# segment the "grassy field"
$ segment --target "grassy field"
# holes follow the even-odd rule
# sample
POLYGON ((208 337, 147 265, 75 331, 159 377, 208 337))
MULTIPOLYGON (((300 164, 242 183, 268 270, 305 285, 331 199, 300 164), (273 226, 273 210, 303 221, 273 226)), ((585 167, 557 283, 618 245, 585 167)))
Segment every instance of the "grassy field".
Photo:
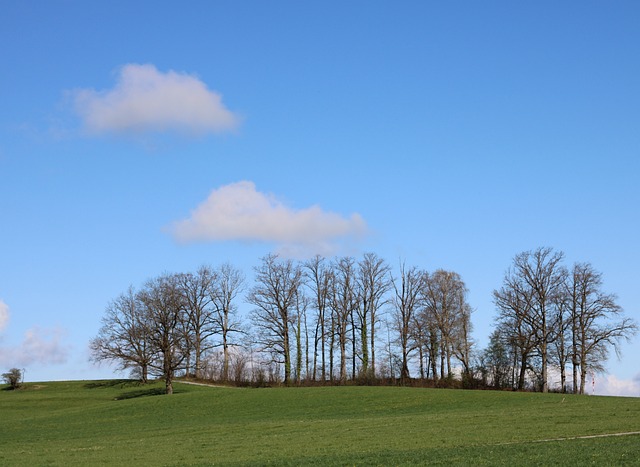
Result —
POLYGON ((347 387, 248 389, 200 387, 177 383, 174 396, 162 395, 162 385, 145 385, 122 380, 118 381, 35 383, 16 391, 0 390, 0 465, 172 465, 404 465, 431 464, 476 465, 640 465, 640 434, 576 439, 580 436, 640 432, 640 398, 623 398, 545 394, 382 387, 347 387))

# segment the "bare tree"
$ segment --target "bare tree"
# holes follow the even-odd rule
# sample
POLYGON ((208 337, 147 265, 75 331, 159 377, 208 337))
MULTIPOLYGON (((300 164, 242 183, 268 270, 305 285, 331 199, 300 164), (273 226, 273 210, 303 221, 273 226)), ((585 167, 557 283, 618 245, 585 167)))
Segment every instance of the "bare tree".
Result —
POLYGON ((514 350, 513 354, 513 368, 518 370, 516 389, 520 390, 524 389, 527 370, 531 367, 530 362, 533 354, 538 346, 538 336, 536 332, 537 323, 531 310, 533 303, 532 291, 527 287, 522 278, 509 272, 505 275, 503 287, 499 290, 494 290, 494 302, 499 312, 497 319, 498 328, 503 331, 504 339, 514 350))
POLYGON ((332 317, 335 326, 334 328, 340 349, 340 381, 343 385, 347 379, 347 372, 346 368, 347 354, 346 346, 349 338, 348 337, 349 325, 353 323, 353 316, 358 306, 358 299, 356 287, 355 268, 355 260, 350 257, 343 257, 333 262, 334 279, 331 300, 332 317))
MULTIPOLYGON (((436 270, 433 274, 425 275, 422 298, 424 318, 431 325, 433 338, 438 337, 437 347, 439 351, 440 361, 440 378, 445 379, 445 363, 446 365, 446 377, 450 378, 452 374, 451 357, 457 357, 463 367, 463 373, 468 376, 470 372, 470 359, 471 347, 470 336, 471 328, 470 317, 471 309, 466 300, 466 287, 459 274, 450 271, 436 270), (437 334, 433 330, 434 326, 437 330, 437 334)), ((437 346, 433 342, 432 347, 437 346)))
POLYGON ((302 288, 300 288, 295 298, 295 318, 294 333, 296 341, 296 354, 295 377, 297 385, 301 383, 303 368, 303 356, 306 363, 305 367, 308 369, 308 340, 306 318, 306 312, 309 300, 302 292, 302 288))
POLYGON ((607 294, 602 291, 602 275, 598 272, 588 263, 579 263, 574 265, 569 279, 570 305, 571 339, 574 393, 584 394, 586 375, 591 370, 597 371, 602 369, 611 347, 618 353, 618 345, 621 340, 630 339, 638 330, 637 324, 630 318, 622 316, 622 308, 616 303, 617 297, 612 294, 607 294), (579 372, 579 387, 578 383, 578 370, 579 372))
POLYGON ((194 358, 194 373, 196 377, 201 377, 201 356, 211 348, 210 337, 217 333, 214 324, 214 317, 210 292, 217 279, 216 273, 209 266, 201 266, 195 274, 189 273, 176 275, 178 285, 183 296, 188 319, 187 323, 185 341, 187 345, 185 359, 187 376, 189 376, 192 353, 194 358))
POLYGON ((454 324, 452 335, 452 348, 453 356, 459 361, 462 366, 462 370, 463 382, 469 380, 472 376, 472 366, 471 362, 472 356, 473 342, 471 338, 471 333, 473 329, 471 318, 472 309, 463 296, 464 302, 460 308, 454 324))
POLYGON ((508 271, 505 277, 503 288, 500 292, 494 292, 494 297, 501 311, 512 312, 511 318, 515 318, 515 324, 526 326, 532 334, 526 339, 535 342, 536 349, 539 353, 541 366, 540 379, 542 393, 548 391, 548 366, 550 359, 549 346, 557 336, 559 317, 557 308, 558 300, 558 295, 562 293, 564 281, 567 273, 561 262, 564 253, 554 251, 550 248, 538 248, 537 250, 520 253, 514 259, 512 268, 508 271), (516 310, 512 305, 517 305, 516 310))
POLYGON ((290 327, 295 321, 295 304, 296 296, 302 284, 303 278, 302 269, 290 260, 279 260, 277 256, 271 254, 264 257, 260 266, 255 268, 256 276, 256 285, 248 292, 247 301, 256 307, 252 314, 254 324, 258 331, 257 341, 275 356, 276 361, 284 364, 284 383, 289 384, 291 376, 291 364, 290 327))
POLYGON ((306 275, 308 279, 307 283, 312 292, 313 298, 311 302, 316 311, 316 315, 314 337, 314 349, 312 369, 312 379, 315 380, 317 376, 317 369, 318 357, 320 354, 320 376, 322 381, 326 381, 326 363, 325 358, 326 354, 327 322, 326 312, 329 306, 333 277, 331 269, 325 265, 325 259, 318 255, 313 258, 304 264, 306 275))
POLYGON ((567 393, 567 377, 566 370, 572 356, 571 351, 572 305, 571 300, 571 294, 569 290, 568 280, 566 280, 563 285, 562 293, 556 294, 554 301, 556 324, 556 331, 555 338, 550 342, 551 356, 550 361, 559 368, 561 381, 560 387, 563 393, 567 393))
POLYGON ((155 357, 155 350, 151 343, 151 327, 139 296, 131 286, 126 292, 122 294, 108 305, 97 337, 92 340, 90 344, 91 358, 94 362, 109 361, 116 363, 118 368, 122 370, 133 368, 138 369, 142 382, 146 383, 148 379, 148 371, 155 357))
POLYGON ((389 278, 390 269, 386 262, 374 253, 366 253, 358 265, 357 278, 359 290, 360 304, 357 310, 361 335, 360 337, 362 349, 362 373, 375 378, 375 342, 376 326, 380 320, 379 311, 385 302, 385 294, 389 291, 391 284, 389 278))
POLYGON ((139 295, 146 315, 145 321, 149 324, 149 339, 154 349, 158 353, 159 359, 150 365, 160 371, 163 377, 167 394, 173 394, 173 379, 176 371, 181 369, 186 356, 185 352, 186 342, 183 327, 187 325, 188 319, 184 297, 180 288, 177 276, 167 274, 148 281, 139 295))
POLYGON ((229 348, 233 343, 231 340, 234 334, 244 333, 239 319, 237 315, 237 308, 235 302, 238 295, 243 291, 245 278, 241 271, 226 262, 216 270, 215 276, 208 289, 208 293, 213 307, 212 322, 214 326, 214 332, 219 333, 223 350, 223 364, 222 379, 225 383, 229 379, 230 357, 229 348))
POLYGON ((403 262, 400 266, 400 275, 397 280, 392 277, 391 282, 395 291, 394 296, 392 301, 394 309, 395 327, 398 334, 398 342, 400 347, 402 360, 401 364, 400 377, 402 383, 404 384, 409 380, 410 376, 408 365, 409 357, 411 353, 416 347, 412 345, 412 326, 415 315, 419 312, 421 287, 423 286, 423 273, 415 267, 408 268, 407 270, 403 262))

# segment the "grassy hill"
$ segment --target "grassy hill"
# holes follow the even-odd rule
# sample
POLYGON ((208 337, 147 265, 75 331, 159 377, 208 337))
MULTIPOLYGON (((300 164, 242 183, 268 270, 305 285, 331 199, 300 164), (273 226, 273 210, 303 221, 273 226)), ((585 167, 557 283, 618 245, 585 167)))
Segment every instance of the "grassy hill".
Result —
POLYGON ((580 436, 640 432, 640 399, 549 394, 378 387, 342 387, 255 389, 213 388, 176 383, 176 394, 169 396, 162 395, 163 385, 139 385, 135 382, 122 380, 87 382, 59 382, 32 384, 18 391, 0 390, 0 465, 223 465, 227 464, 274 465, 393 465, 416 464, 493 465, 640 465, 640 434, 572 439, 580 436))

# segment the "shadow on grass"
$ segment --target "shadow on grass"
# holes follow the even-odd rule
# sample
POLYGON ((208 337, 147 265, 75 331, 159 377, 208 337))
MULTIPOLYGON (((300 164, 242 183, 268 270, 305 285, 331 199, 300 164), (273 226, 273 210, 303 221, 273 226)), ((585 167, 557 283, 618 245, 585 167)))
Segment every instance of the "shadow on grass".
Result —
POLYGON ((138 380, 122 379, 115 379, 113 380, 109 380, 95 381, 85 384, 85 389, 98 389, 115 388, 138 387, 144 384, 138 380))
MULTIPOLYGON (((84 389, 128 389, 120 393, 114 400, 124 400, 151 396, 166 395, 166 388, 163 386, 159 388, 157 384, 149 383, 143 383, 139 380, 123 379, 116 379, 112 380, 105 380, 89 382, 84 385, 84 389)), ((174 389, 174 394, 179 393, 184 391, 174 389)))
POLYGON ((150 388, 148 389, 144 389, 124 392, 119 395, 115 400, 125 400, 137 398, 141 397, 156 396, 167 394, 165 388, 150 388))

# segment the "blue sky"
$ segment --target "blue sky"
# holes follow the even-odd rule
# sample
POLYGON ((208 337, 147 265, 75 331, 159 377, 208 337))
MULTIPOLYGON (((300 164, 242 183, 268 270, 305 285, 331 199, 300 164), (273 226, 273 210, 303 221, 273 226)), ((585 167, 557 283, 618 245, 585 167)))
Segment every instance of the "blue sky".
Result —
MULTIPOLYGON (((590 261, 604 276, 606 291, 616 293, 627 315, 639 319, 638 249, 640 149, 640 5, 636 2, 538 2, 526 5, 509 2, 188 2, 84 2, 67 1, 5 3, 0 24, 0 367, 24 366, 29 380, 86 379, 112 375, 108 367, 95 368, 87 362, 87 342, 96 335, 105 305, 123 291, 165 271, 182 272, 229 261, 251 274, 260 257, 273 251, 300 257, 313 251, 357 256, 372 250, 396 266, 401 259, 426 269, 447 268, 461 274, 469 289, 477 342, 484 347, 495 313, 491 297, 516 253, 546 245, 565 252, 568 266, 577 261, 590 261)), ((609 375, 597 377, 597 392, 640 396, 639 338, 622 346, 623 359, 608 362, 609 375)))

